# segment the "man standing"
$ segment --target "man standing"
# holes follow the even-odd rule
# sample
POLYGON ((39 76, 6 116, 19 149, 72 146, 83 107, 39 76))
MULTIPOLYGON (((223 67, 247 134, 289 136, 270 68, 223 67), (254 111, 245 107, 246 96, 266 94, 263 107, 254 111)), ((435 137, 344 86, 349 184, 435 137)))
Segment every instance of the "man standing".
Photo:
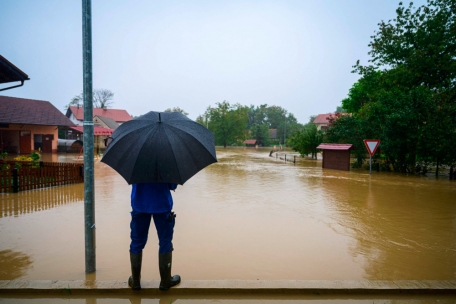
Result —
POLYGON ((175 215, 172 211, 173 201, 170 191, 177 189, 177 184, 167 183, 141 183, 132 185, 131 202, 132 210, 131 214, 132 218, 130 226, 131 232, 130 256, 132 276, 129 277, 128 284, 134 290, 141 290, 140 282, 142 258, 142 250, 146 246, 151 219, 153 218, 159 241, 159 270, 161 279, 159 289, 166 290, 180 283, 181 279, 179 275, 171 276, 172 258, 172 254, 173 248, 172 241, 175 222, 175 215))

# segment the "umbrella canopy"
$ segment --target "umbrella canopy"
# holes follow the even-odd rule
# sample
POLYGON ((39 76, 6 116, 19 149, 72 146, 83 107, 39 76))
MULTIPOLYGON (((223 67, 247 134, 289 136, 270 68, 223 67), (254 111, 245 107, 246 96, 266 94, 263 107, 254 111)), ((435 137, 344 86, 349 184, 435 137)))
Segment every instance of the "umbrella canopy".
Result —
POLYGON ((109 144, 101 161, 107 164, 117 171, 129 184, 152 182, 165 182, 183 184, 191 177, 205 167, 217 161, 216 156, 213 133, 203 126, 195 122, 178 112, 165 112, 161 113, 152 111, 133 120, 124 123, 117 128, 112 135, 112 140, 109 144))

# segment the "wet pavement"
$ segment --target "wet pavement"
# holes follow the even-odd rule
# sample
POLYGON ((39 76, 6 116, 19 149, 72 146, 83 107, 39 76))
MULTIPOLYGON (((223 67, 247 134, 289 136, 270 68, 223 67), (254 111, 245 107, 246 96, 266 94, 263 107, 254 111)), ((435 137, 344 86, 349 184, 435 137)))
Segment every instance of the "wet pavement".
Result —
MULTIPOLYGON (((217 148, 219 162, 201 171, 173 193, 177 215, 174 241, 173 270, 187 280, 456 280, 456 182, 440 178, 374 172, 371 177, 366 170, 338 171, 321 168, 321 161, 299 160, 296 165, 269 156, 267 149, 217 148)), ((84 243, 83 184, 78 184, 13 194, 0 194, 0 280, 22 279, 31 280, 127 280, 130 271, 128 251, 130 211, 129 198, 131 187, 113 170, 97 160, 95 164, 97 263, 97 273, 89 275, 84 274, 84 243)), ((152 229, 144 252, 142 277, 146 280, 158 279, 157 237, 152 229)), ((62 155, 56 156, 58 161, 74 161, 78 155, 62 155)))
POLYGON ((296 304, 300 303, 311 304, 339 303, 344 304, 426 304, 430 303, 449 304, 454 304, 456 300, 454 296, 443 295, 439 296, 426 295, 414 296, 407 295, 383 296, 351 296, 341 295, 321 296, 315 295, 313 296, 276 296, 260 297, 252 296, 248 297, 244 296, 237 297, 221 296, 209 296, 203 297, 187 296, 175 298, 171 296, 153 297, 123 296, 125 297, 107 296, 83 296, 79 297, 65 296, 58 298, 44 297, 46 298, 20 297, 0 298, 0 303, 21 304, 25 303, 36 304, 55 304, 59 303, 84 304, 188 304, 210 303, 233 304, 278 304, 283 303, 296 304))

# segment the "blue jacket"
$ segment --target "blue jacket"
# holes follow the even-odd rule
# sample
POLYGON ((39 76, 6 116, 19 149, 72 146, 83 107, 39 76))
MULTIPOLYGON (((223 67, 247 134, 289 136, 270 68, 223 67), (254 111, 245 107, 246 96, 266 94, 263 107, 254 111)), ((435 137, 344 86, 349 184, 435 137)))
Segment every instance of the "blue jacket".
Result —
POLYGON ((173 207, 173 200, 171 195, 170 190, 174 190, 177 188, 177 184, 167 183, 141 183, 132 185, 131 202, 132 209, 137 212, 154 214, 152 213, 159 213, 170 212, 173 207))

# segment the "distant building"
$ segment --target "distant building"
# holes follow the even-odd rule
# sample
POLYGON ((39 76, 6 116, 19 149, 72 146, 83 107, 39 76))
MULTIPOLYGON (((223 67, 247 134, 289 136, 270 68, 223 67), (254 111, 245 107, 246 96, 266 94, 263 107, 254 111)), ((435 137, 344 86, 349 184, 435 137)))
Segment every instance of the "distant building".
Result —
POLYGON ((255 139, 248 139, 250 140, 245 140, 243 143, 248 147, 253 147, 257 145, 257 140, 255 139))
POLYGON ((335 115, 345 116, 343 115, 352 115, 348 113, 329 113, 327 114, 319 114, 315 119, 313 122, 317 127, 317 130, 322 130, 326 129, 329 125, 330 123, 330 119, 334 119, 338 116, 335 115))
POLYGON ((327 114, 319 114, 315 119, 313 122, 317 127, 317 130, 322 130, 326 129, 329 124, 329 118, 335 114, 329 113, 327 114))
POLYGON ((107 117, 95 115, 94 118, 94 122, 95 126, 98 126, 111 129, 114 130, 119 126, 119 123, 112 119, 107 117))
POLYGON ((53 105, 48 101, 37 100, 2 96, 0 96, 0 152, 28 154, 33 150, 41 149, 45 153, 50 153, 57 152, 58 127, 72 127, 75 125, 53 105))
MULTIPOLYGON (((93 116, 105 117, 114 121, 120 125, 121 124, 132 119, 131 115, 125 110, 120 109, 93 108, 93 116)), ((84 108, 81 106, 70 106, 67 110, 66 115, 74 124, 79 125, 83 125, 84 112, 84 108)))

